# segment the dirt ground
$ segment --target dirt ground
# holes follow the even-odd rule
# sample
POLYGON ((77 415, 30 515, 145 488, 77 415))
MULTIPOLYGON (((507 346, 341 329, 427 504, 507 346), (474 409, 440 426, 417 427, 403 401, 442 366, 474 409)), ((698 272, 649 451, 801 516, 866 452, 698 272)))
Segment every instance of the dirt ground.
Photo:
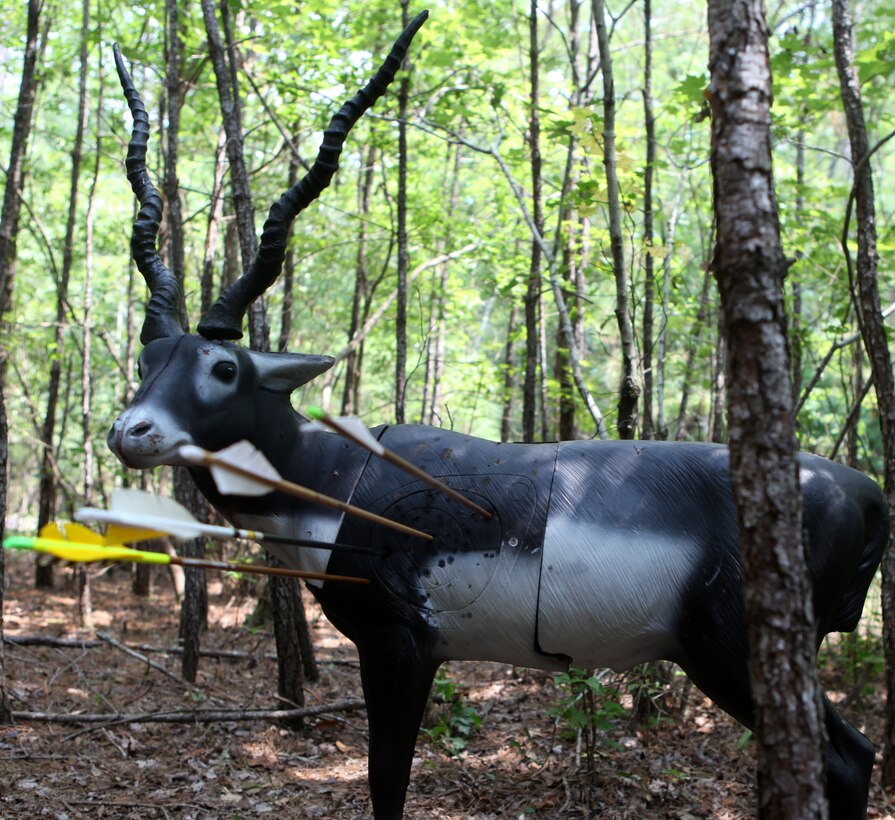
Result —
MULTIPOLYGON (((584 755, 566 723, 551 716, 560 695, 551 674, 488 663, 454 663, 439 690, 450 702, 433 707, 432 725, 452 728, 447 740, 438 744, 423 734, 418 741, 405 816, 444 820, 500 818, 748 818, 754 816, 753 743, 743 743, 743 728, 717 710, 679 675, 671 682, 667 712, 652 729, 637 729, 626 697, 617 715, 604 704, 600 714, 610 722, 596 749, 595 775, 588 779, 584 755), (482 720, 458 755, 444 749, 476 716, 482 720)), ((291 732, 272 722, 232 720, 196 725, 125 722, 77 725, 22 720, 0 729, 0 818, 360 818, 370 816, 366 782, 366 719, 361 708, 310 718, 303 732, 291 732)), ((203 658, 195 687, 179 679, 179 655, 143 652, 155 667, 106 642, 95 648, 6 645, 7 683, 15 710, 60 714, 137 714, 204 709, 278 708, 272 635, 243 628, 255 599, 236 584, 210 574, 210 626, 202 648, 239 650, 246 656, 237 659, 203 658)), ((95 628, 128 646, 175 646, 178 609, 165 575, 158 575, 151 599, 133 597, 127 569, 119 567, 92 579, 95 628)), ((78 629, 75 591, 58 571, 59 589, 48 593, 31 589, 32 564, 28 556, 10 555, 4 617, 7 635, 95 639, 94 633, 78 629)), ((332 628, 307 595, 306 600, 321 673, 319 682, 306 685, 307 705, 329 705, 361 696, 355 648, 332 628)), ((849 704, 845 715, 875 742, 881 737, 883 704, 880 681, 871 681, 863 696, 849 704)), ((870 818, 895 818, 895 800, 873 785, 870 818)), ((835 699, 848 687, 827 671, 827 685, 835 699)))

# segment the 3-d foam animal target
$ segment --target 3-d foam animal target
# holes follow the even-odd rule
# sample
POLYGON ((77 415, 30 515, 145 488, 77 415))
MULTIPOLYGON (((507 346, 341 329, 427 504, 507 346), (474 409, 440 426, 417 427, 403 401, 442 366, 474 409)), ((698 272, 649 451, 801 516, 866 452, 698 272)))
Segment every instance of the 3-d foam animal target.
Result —
MULTIPOLYGON (((319 429, 293 410, 289 394, 333 364, 330 357, 295 353, 260 354, 236 345, 246 308, 278 277, 290 222, 327 187, 347 132, 392 80, 414 35, 426 17, 423 13, 403 33, 375 78, 334 116, 312 171, 272 207, 252 268, 224 292, 193 335, 182 333, 178 317, 179 287, 155 251, 162 204, 144 169, 149 120, 119 56, 118 69, 135 122, 128 154, 128 177, 141 204, 133 239, 134 256, 152 294, 142 331, 141 388, 109 433, 109 445, 125 465, 142 468, 189 463, 179 454, 185 444, 215 451, 248 439, 285 479, 426 532, 431 538, 414 536, 279 492, 256 496, 223 495, 205 467, 191 467, 193 477, 210 502, 236 526, 294 538, 374 548, 378 554, 269 545, 291 568, 369 578, 368 585, 310 582, 331 622, 358 646, 369 723, 369 783, 376 818, 400 818, 421 716, 436 669, 444 660, 487 659, 557 671, 570 665, 622 668, 653 659, 675 660, 709 697, 748 727, 752 722, 736 518, 729 482, 727 450, 722 446, 650 442, 567 442, 548 444, 500 444, 428 426, 382 426, 370 431, 377 442, 470 499, 488 514, 479 513, 334 432, 319 429)), ((801 455, 801 472, 818 638, 833 630, 854 630, 888 535, 887 507, 876 484, 856 471, 812 455, 801 455)), ((825 698, 828 779, 833 818, 864 816, 874 748, 825 698)))

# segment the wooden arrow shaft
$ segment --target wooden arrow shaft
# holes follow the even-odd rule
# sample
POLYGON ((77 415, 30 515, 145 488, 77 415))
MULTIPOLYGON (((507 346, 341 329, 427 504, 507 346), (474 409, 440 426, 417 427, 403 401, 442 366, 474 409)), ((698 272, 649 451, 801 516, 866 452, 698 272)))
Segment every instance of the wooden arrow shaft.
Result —
POLYGON ((368 450, 437 490, 475 511, 486 519, 490 519, 493 514, 459 492, 402 457, 380 444, 382 452, 378 452, 351 431, 342 426, 328 414, 324 413, 315 418, 354 443, 368 450))
POLYGON ((403 533, 426 540, 433 540, 432 535, 315 491, 280 478, 271 478, 241 467, 226 460, 219 458, 214 454, 205 452, 205 463, 225 469, 247 479, 300 499, 339 510, 347 514, 366 519, 403 533))
POLYGON ((475 511, 486 519, 490 519, 493 514, 446 484, 390 450, 386 449, 382 457, 389 462, 469 508, 475 511))
POLYGON ((357 577, 313 572, 261 565, 247 564, 235 562, 218 561, 207 559, 186 558, 174 556, 169 556, 172 564, 188 567, 201 568, 235 572, 244 572, 267 575, 273 575, 306 579, 364 584, 368 584, 370 579, 357 577))

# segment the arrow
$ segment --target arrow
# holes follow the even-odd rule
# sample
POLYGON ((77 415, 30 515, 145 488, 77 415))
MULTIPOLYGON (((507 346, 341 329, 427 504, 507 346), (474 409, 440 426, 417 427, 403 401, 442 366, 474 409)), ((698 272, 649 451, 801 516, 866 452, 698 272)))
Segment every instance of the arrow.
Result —
MULTIPOLYGON (((378 554, 383 552, 368 547, 324 542, 231 527, 206 524, 199 521, 184 507, 175 501, 142 490, 122 488, 113 491, 109 510, 87 507, 80 508, 74 515, 77 521, 94 521, 108 524, 106 543, 120 544, 151 539, 169 535, 182 540, 206 536, 213 539, 242 538, 259 542, 280 543, 304 547, 378 554)), ((92 533, 89 529, 81 527, 85 532, 92 533)))
POLYGON ((39 537, 10 536, 3 540, 3 548, 36 551, 70 562, 88 563, 100 561, 116 561, 155 564, 171 564, 188 567, 271 575, 278 575, 317 580, 366 584, 370 581, 365 578, 311 572, 259 565, 172 556, 165 553, 138 550, 120 545, 99 545, 93 540, 83 542, 44 536, 78 526, 70 524, 66 525, 50 525, 53 529, 43 528, 39 537))
POLYGON ((409 535, 431 541, 435 536, 283 479, 262 453, 248 441, 241 441, 216 453, 212 453, 194 445, 183 445, 178 452, 180 457, 192 465, 209 468, 220 492, 225 494, 260 495, 276 490, 310 502, 334 508, 351 515, 369 520, 409 535))
POLYGON ((309 406, 306 410, 309 418, 324 424, 358 445, 364 448, 475 511, 487 519, 493 517, 490 512, 394 452, 384 447, 371 433, 358 417, 354 416, 333 417, 321 408, 309 406))

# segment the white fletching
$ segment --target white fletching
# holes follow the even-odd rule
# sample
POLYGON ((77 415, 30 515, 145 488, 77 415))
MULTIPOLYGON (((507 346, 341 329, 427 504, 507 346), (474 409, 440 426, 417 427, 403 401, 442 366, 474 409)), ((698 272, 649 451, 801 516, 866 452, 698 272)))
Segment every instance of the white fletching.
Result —
POLYGON ((334 425, 346 435, 371 451, 375 454, 381 457, 385 454, 385 448, 370 432, 359 417, 355 416, 342 416, 340 417, 330 418, 334 425))
POLYGON ((78 521, 92 521, 129 527, 134 527, 166 532, 178 539, 190 539, 202 536, 217 538, 231 537, 234 532, 232 528, 201 523, 192 516, 190 512, 176 501, 141 490, 121 488, 113 491, 109 510, 86 507, 79 509, 74 516, 78 521))
POLYGON ((144 491, 131 489, 118 489, 113 491, 109 510, 86 507, 79 509, 75 514, 76 521, 90 521, 134 527, 139 527, 167 532, 176 537, 185 539, 198 537, 203 531, 203 525, 194 519, 188 511, 176 502, 144 491))
MULTIPOLYGON (((282 480, 279 474, 262 453, 249 442, 244 440, 237 443, 214 454, 215 459, 253 473, 261 477, 276 481, 282 480)), ((257 496, 271 492, 270 484, 258 482, 217 465, 211 465, 211 472, 219 491, 223 494, 257 496)))
POLYGON ((206 451, 198 446, 192 445, 182 445, 178 451, 178 455, 190 464, 197 466, 204 466, 206 461, 206 451))

